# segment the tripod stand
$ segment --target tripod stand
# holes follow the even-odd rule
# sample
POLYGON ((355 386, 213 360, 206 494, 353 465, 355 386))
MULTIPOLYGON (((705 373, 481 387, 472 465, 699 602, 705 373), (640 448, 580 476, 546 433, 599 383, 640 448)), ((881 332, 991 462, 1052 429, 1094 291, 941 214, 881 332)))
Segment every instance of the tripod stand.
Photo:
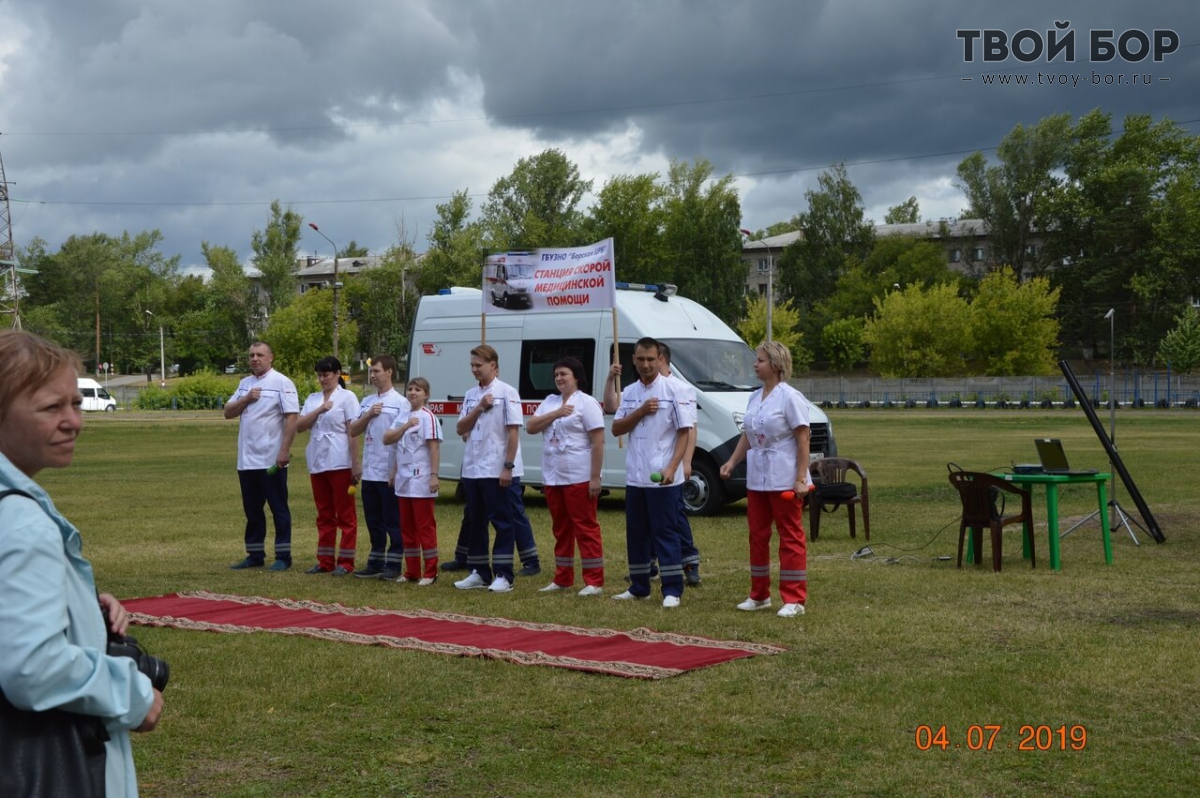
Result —
MULTIPOLYGON (((1149 533, 1138 521, 1127 514, 1115 498, 1110 500, 1106 503, 1112 514, 1113 523, 1109 527, 1114 530, 1117 526, 1123 526, 1134 544, 1140 547, 1140 543, 1131 525, 1137 526, 1145 534, 1149 533)), ((1097 517, 1101 510, 1097 509, 1061 533, 1060 538, 1065 537, 1079 527, 1097 517)))
MULTIPOLYGON (((1115 389, 1115 371, 1114 367, 1115 345, 1115 308, 1110 308, 1103 318, 1110 321, 1110 338, 1109 361, 1110 366, 1108 403, 1110 411, 1109 442, 1111 446, 1110 454, 1114 462, 1120 458, 1116 453, 1115 418, 1115 411, 1117 404, 1115 389)), ((1110 529, 1120 526, 1124 527, 1135 545, 1140 547, 1140 543, 1129 522, 1137 526, 1145 534, 1149 534, 1143 526, 1125 512, 1116 497, 1116 463, 1112 462, 1113 477, 1110 492, 1111 499, 1106 503, 1111 512, 1110 521, 1110 529)), ((1097 510, 1062 532, 1060 538, 1066 536, 1080 526, 1096 517, 1101 511, 1097 510)), ((1102 436, 1102 430, 1097 424, 1096 431, 1102 436)))

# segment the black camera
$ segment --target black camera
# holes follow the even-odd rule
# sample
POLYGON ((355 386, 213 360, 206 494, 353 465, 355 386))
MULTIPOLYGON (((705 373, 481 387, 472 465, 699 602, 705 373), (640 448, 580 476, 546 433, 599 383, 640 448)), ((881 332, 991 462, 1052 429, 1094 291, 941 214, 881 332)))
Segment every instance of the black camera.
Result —
POLYGON ((149 678, 154 688, 161 692, 166 688, 170 674, 170 668, 167 662, 144 652, 135 638, 128 636, 120 636, 110 631, 107 647, 107 655, 117 657, 128 657, 136 663, 138 670, 149 678))
POLYGON ((154 688, 160 692, 164 691, 169 680, 170 668, 168 663, 143 651, 137 640, 133 637, 116 634, 111 630, 109 616, 106 608, 101 604, 101 611, 103 616, 108 639, 106 651, 107 655, 115 657, 128 657, 136 663, 138 670, 149 678, 154 688))

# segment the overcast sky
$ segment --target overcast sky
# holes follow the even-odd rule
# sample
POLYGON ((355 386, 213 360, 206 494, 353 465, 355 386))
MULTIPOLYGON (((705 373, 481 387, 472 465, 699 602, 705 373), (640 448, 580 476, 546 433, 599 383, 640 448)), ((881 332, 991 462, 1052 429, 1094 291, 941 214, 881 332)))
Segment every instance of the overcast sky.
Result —
MULTIPOLYGON (((1172 119, 1200 133, 1200 53, 1195 0, 1028 2, 725 0, 287 0, 0 0, 0 153, 10 184, 13 232, 18 247, 39 235, 55 250, 68 235, 161 229, 167 255, 180 254, 185 267, 201 263, 200 242, 231 246, 248 260, 251 234, 265 225, 271 199, 279 198, 343 246, 352 239, 380 253, 404 234, 423 251, 437 203, 466 188, 479 206, 490 187, 522 157, 560 147, 598 190, 613 175, 660 171, 673 159, 709 159, 719 174, 736 174, 746 227, 756 229, 796 215, 821 169, 843 160, 876 222, 894 205, 916 194, 924 219, 957 216, 965 204, 953 172, 967 152, 994 147, 1017 123, 1031 124, 1052 113, 1104 109, 1119 123, 1130 112, 1172 119), (1075 60, 984 63, 978 42, 969 64, 957 29, 1037 30, 1044 39, 1057 20, 1075 31, 1075 60), (1088 29, 1176 31, 1180 47, 1160 62, 1090 61, 1088 29), (987 86, 981 75, 1000 72, 1081 76, 1080 85, 987 86), (1092 86, 1092 74, 1145 78, 1151 85, 1092 86)), ((330 245, 305 227, 302 251, 330 256, 330 245)))

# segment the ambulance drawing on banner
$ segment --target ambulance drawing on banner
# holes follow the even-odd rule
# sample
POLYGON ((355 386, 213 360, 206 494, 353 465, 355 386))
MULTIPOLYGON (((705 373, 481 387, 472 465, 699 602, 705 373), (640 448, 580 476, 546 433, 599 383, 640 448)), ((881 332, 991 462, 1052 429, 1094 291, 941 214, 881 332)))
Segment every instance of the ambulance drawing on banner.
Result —
POLYGON ((522 253, 508 253, 504 255, 488 258, 485 264, 485 282, 493 305, 506 309, 532 309, 536 266, 522 253))

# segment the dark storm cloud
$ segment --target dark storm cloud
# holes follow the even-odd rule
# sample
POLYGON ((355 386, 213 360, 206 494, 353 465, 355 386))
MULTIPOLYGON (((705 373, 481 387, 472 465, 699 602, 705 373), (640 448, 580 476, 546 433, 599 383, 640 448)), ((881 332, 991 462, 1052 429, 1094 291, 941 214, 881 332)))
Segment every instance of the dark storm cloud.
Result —
POLYGON ((14 226, 22 243, 39 234, 56 246, 67 234, 161 228, 166 249, 195 264, 202 239, 236 247, 245 257, 251 232, 265 223, 270 198, 296 201, 298 210, 338 235, 380 250, 395 241, 400 219, 421 249, 438 200, 463 187, 481 195, 521 157, 559 146, 601 185, 610 175, 661 168, 667 160, 708 158, 719 173, 739 174, 745 223, 756 228, 795 215, 821 168, 838 161, 871 162, 849 170, 876 219, 891 205, 920 192, 926 213, 954 214, 963 204, 950 185, 961 150, 991 147, 1015 126, 1063 111, 1078 115, 1098 106, 1113 114, 1117 127, 1128 112, 1187 120, 1200 119, 1200 60, 1191 1, 1058 3, 843 2, 672 0, 436 0, 318 2, 81 0, 0 1, 0 146, 16 198, 93 204, 14 205, 14 226), (1149 73, 1172 80, 1147 87, 984 87, 980 72, 1036 71, 1038 65, 965 63, 955 29, 1045 30, 1066 19, 1078 38, 1076 63, 1052 65, 1053 73, 1149 73), (1161 65, 1087 62, 1087 29, 1177 29, 1184 46, 1161 65), (308 204, 303 201, 413 197, 422 201, 308 204))
POLYGON ((782 165, 884 158, 990 146, 1019 122, 1030 123, 1055 112, 1083 113, 1099 105, 1121 119, 1126 113, 1149 112, 1187 119, 1197 117, 1197 54, 1183 49, 1161 65, 1087 62, 1088 29, 1177 29, 1187 45, 1196 11, 1190 2, 1059 4, 1035 2, 977 5, 937 1, 894 3, 717 2, 639 2, 632 0, 588 5, 526 1, 493 3, 475 18, 513 47, 482 50, 480 60, 487 110, 505 125, 533 125, 546 137, 582 137, 599 128, 622 125, 630 117, 645 130, 647 145, 681 157, 706 156, 721 168, 756 171, 782 165), (967 64, 955 29, 997 28, 1014 34, 1024 28, 1045 32, 1058 20, 1071 21, 1078 50, 1074 64, 1023 64, 1013 59, 1001 65, 967 64), (1059 73, 1153 72, 1174 78, 1170 84, 1128 88, 1031 86, 989 89, 979 81, 982 71, 1038 71, 1059 73), (524 117, 537 110, 631 109, 524 117))

